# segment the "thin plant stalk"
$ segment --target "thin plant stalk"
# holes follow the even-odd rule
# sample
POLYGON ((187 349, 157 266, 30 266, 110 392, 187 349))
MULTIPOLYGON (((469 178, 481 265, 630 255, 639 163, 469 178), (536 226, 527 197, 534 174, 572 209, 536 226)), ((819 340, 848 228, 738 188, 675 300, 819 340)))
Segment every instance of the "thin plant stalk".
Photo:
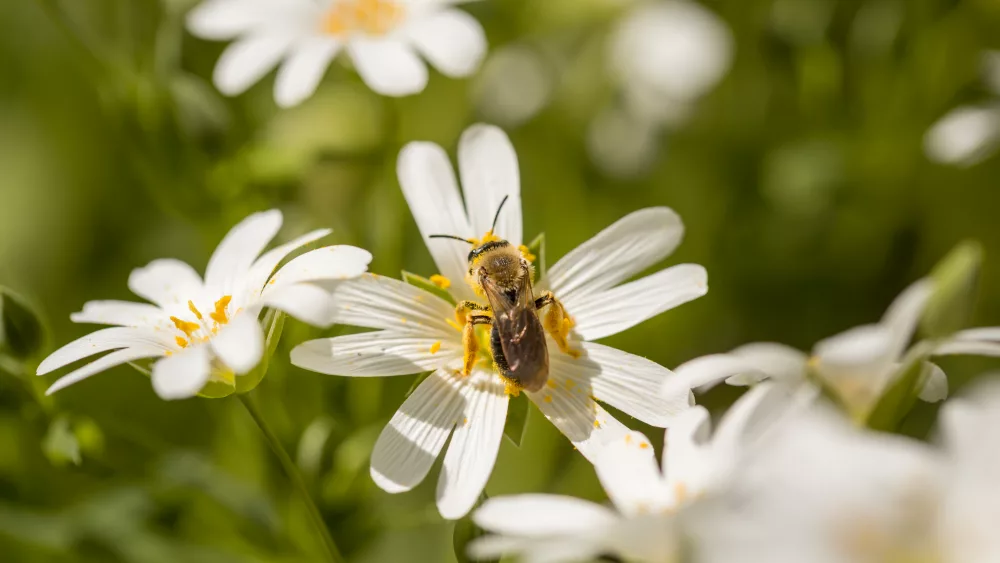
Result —
POLYGON ((345 563, 345 560, 329 532, 321 515, 309 492, 303 477, 275 434, 270 428, 247 393, 237 395, 249 414, 256 424, 273 452, 280 462, 284 471, 306 506, 309 517, 317 533, 321 538, 330 563, 345 563))

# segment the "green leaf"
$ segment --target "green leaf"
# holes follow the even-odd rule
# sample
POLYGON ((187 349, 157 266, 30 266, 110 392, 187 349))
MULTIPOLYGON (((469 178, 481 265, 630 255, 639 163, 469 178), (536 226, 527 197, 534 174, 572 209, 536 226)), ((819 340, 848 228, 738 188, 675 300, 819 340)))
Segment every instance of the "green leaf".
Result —
POLYGON ((546 256, 545 233, 540 233, 532 242, 526 245, 530 254, 536 256, 533 264, 535 268, 535 274, 533 282, 536 283, 543 278, 546 272, 546 256))
POLYGON ((933 292, 925 309, 921 322, 921 330, 928 338, 939 338, 948 336, 966 327, 971 319, 975 298, 977 292, 983 252, 980 243, 973 241, 964 241, 957 246, 935 267, 930 276, 933 284, 933 292))
POLYGON ((916 402, 919 395, 921 386, 926 380, 931 366, 924 359, 924 354, 915 354, 913 358, 903 363, 897 372, 890 387, 885 391, 867 417, 867 424, 871 429, 886 431, 894 431, 916 402))
POLYGON ((483 503, 488 498, 485 492, 483 492, 476 506, 470 514, 455 522, 453 537, 453 544, 455 556, 459 563, 497 563, 500 559, 476 559, 469 556, 468 551, 469 544, 478 538, 486 535, 486 532, 477 526, 472 520, 471 513, 483 503))
POLYGON ((527 426, 528 411, 529 401, 523 393, 516 397, 511 397, 509 401, 508 412, 504 428, 504 436, 512 442, 514 446, 520 448, 527 426))
MULTIPOLYGON (((406 271, 402 271, 402 279, 407 283, 436 295, 456 306, 457 303, 452 295, 446 289, 442 288, 435 284, 429 279, 406 271)), ((462 280, 451 280, 453 284, 462 280)))
POLYGON ((283 312, 273 309, 269 309, 264 318, 262 326, 267 327, 267 333, 264 354, 261 361, 257 367, 249 373, 235 378, 235 393, 247 393, 257 387, 267 373, 269 363, 275 352, 279 342, 287 315, 283 312))
POLYGON ((40 316, 35 309, 27 300, 4 287, 0 287, 0 351, 19 360, 24 360, 37 354, 43 348, 45 331, 40 316))
POLYGON ((42 443, 43 452, 52 464, 58 466, 64 466, 70 463, 78 466, 82 460, 79 443, 76 436, 72 430, 69 418, 65 415, 60 415, 50 424, 42 443))

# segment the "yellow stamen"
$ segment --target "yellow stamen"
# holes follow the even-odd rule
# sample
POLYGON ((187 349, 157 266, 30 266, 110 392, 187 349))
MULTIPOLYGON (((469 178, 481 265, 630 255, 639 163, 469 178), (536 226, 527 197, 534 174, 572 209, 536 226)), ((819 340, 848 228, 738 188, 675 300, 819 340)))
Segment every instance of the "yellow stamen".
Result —
POLYGON ((469 421, 469 420, 466 416, 463 421, 463 425, 468 425, 469 421))
POLYGON ((170 319, 175 325, 178 329, 185 333, 188 338, 191 338, 192 333, 196 332, 201 328, 199 324, 191 322, 185 321, 171 315, 170 319))
POLYGON ((407 318, 403 317, 400 317, 400 321, 402 324, 406 324, 408 322, 407 318))
POLYGON ((394 0, 338 0, 324 18, 322 24, 323 31, 332 35, 345 35, 351 32, 362 32, 372 35, 384 35, 393 29, 400 21, 404 15, 404 8, 394 0))
POLYGON ((674 490, 676 501, 681 502, 686 498, 687 494, 687 489, 685 483, 679 482, 674 485, 674 490))
POLYGON ((431 345, 430 350, 430 354, 436 354, 440 349, 442 344, 441 341, 436 341, 431 345))
POLYGON ((229 321, 228 315, 226 310, 232 298, 231 296, 227 295, 215 302, 215 311, 209 315, 213 320, 219 324, 225 324, 229 321))
POLYGON ((445 319, 447 323, 458 331, 461 332, 463 331, 463 326, 454 320, 449 318, 445 319))
POLYGON ((522 256, 529 262, 534 262, 537 258, 537 256, 531 253, 529 248, 524 245, 520 245, 519 248, 522 256))
POLYGON ((438 287, 442 289, 447 289, 452 285, 450 279, 444 276, 438 274, 434 274, 429 278, 432 283, 438 287))
POLYGON ((552 396, 550 395, 545 395, 543 399, 545 403, 551 403, 553 400, 552 396))
POLYGON ((626 434, 625 437, 625 443, 630 445, 633 440, 632 435, 630 434, 626 434))
POLYGON ((594 420, 593 423, 593 427, 596 429, 600 428, 601 426, 599 422, 600 421, 594 420))
POLYGON ((188 307, 190 311, 194 314, 199 321, 203 319, 203 317, 199 310, 196 307, 193 302, 194 301, 189 300, 188 303, 188 307))
POLYGON ((553 389, 557 388, 557 386, 556 382, 552 379, 548 379, 546 383, 546 384, 549 388, 553 389))
POLYGON ((576 382, 574 380, 567 378, 565 382, 565 386, 567 390, 571 390, 576 386, 576 382))
POLYGON ((650 447, 649 443, 645 442, 643 442, 639 444, 639 448, 642 449, 647 449, 650 447))
POLYGON ((183 338, 179 336, 178 335, 175 339, 176 343, 182 348, 184 348, 188 346, 188 341, 183 338))

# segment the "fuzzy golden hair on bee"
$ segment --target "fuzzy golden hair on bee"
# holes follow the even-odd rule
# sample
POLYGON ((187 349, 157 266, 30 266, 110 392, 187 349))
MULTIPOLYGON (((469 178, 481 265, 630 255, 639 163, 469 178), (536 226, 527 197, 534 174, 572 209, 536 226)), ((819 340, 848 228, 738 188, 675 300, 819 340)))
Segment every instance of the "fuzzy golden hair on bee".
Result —
POLYGON ((483 297, 483 276, 487 277, 501 290, 513 290, 521 285, 523 276, 532 276, 533 266, 523 258, 520 250, 505 240, 499 240, 486 243, 472 250, 469 255, 469 268, 466 279, 467 282, 477 295, 483 297))

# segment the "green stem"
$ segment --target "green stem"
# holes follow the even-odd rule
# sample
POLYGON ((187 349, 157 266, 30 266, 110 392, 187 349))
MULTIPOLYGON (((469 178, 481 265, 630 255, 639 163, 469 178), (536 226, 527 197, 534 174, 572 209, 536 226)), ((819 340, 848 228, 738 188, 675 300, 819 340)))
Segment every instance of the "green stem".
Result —
POLYGON ((308 514, 316 532, 321 538, 326 550, 329 561, 333 563, 344 563, 344 559, 325 524, 321 514, 312 499, 305 482, 297 467, 283 447, 279 439, 270 428, 255 405, 246 393, 237 395, 249 414, 257 425, 271 449, 280 462, 286 474, 301 497, 306 506, 308 514))

